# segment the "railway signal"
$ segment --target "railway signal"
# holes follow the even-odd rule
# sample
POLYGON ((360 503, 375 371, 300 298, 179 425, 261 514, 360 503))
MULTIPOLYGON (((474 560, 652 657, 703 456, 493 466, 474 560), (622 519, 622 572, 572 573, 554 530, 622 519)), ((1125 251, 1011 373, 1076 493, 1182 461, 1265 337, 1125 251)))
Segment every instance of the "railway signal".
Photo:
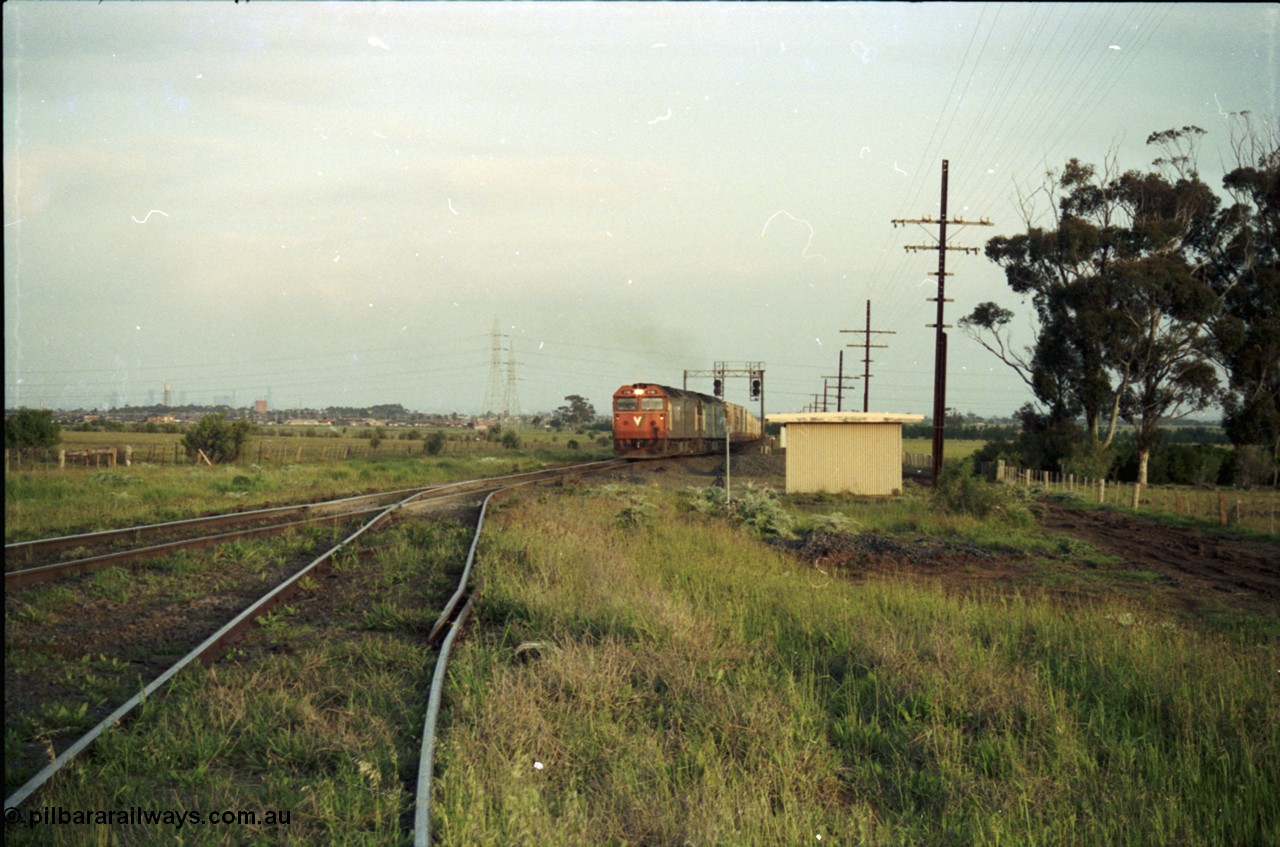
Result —
POLYGON ((686 391, 689 387, 688 382, 690 377, 701 378, 712 378, 713 395, 721 398, 726 396, 726 383, 729 378, 747 377, 750 390, 750 398, 759 402, 759 416, 762 422, 764 418, 763 382, 765 373, 764 362, 751 361, 740 363, 731 363, 717 360, 711 370, 685 370, 683 386, 686 391))

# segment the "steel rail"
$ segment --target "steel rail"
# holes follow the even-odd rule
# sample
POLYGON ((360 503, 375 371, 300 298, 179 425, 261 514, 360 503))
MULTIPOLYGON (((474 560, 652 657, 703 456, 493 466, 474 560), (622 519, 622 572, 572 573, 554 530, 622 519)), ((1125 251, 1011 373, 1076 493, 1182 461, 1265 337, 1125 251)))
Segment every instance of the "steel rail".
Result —
MULTIPOLYGON (((241 523, 264 518, 281 517, 336 507, 359 500, 386 499, 399 495, 402 491, 384 491, 378 494, 359 494, 335 500, 325 500, 319 503, 301 503, 290 505, 276 505, 262 509, 251 509, 247 512, 230 512, 202 517, 120 528, 116 530, 105 530, 26 541, 18 541, 4 545, 5 559, 12 553, 31 555, 39 550, 53 550, 131 537, 135 539, 190 527, 218 526, 222 523, 241 523)), ((406 491, 418 491, 423 489, 406 489, 406 491)))
MULTIPOLYGON (((9 543, 5 544, 6 561, 13 555, 24 555, 29 558, 39 551, 103 543, 116 539, 130 537, 138 540, 147 535, 188 528, 241 522, 272 517, 286 517, 290 514, 338 508, 361 500, 389 500, 407 495, 468 485, 481 485, 486 482, 549 472, 548 468, 536 471, 449 483, 444 483, 353 496, 318 502, 269 507, 253 510, 190 518, 159 523, 9 543)), ((616 460, 604 460, 554 469, 550 471, 568 471, 600 465, 610 465, 616 460)))
POLYGON ((437 724, 447 661, 454 641, 471 610, 474 597, 470 596, 442 642, 432 680, 426 716, 424 721, 422 751, 420 759, 415 806, 414 847, 429 847, 431 842, 430 827, 430 813, 431 779, 433 767, 437 724))
MULTIPOLYGON (((453 643, 472 605, 472 594, 455 620, 442 643, 433 673, 423 731, 415 800, 414 847, 427 847, 430 843, 430 809, 431 781, 434 762, 435 734, 448 658, 453 643)), ((487 496, 481 506, 474 535, 457 589, 446 605, 427 638, 430 643, 448 620, 456 604, 466 592, 488 506, 498 491, 494 491, 487 496)))
POLYGON ((5 808, 10 809, 19 805, 43 785, 59 770, 100 737, 105 731, 119 722, 148 697, 152 695, 180 671, 198 658, 205 659, 216 649, 225 645, 243 632, 253 620, 291 596, 302 579, 332 559, 335 554, 386 519, 404 504, 420 495, 414 495, 406 500, 386 508, 356 531, 271 590, 206 639, 77 740, 23 785, 5 799, 5 808))
POLYGON ((276 534, 311 525, 339 522, 382 510, 381 506, 333 515, 324 515, 291 522, 169 542, 142 548, 138 548, 15 571, 4 572, 4 584, 6 591, 49 581, 69 572, 88 573, 115 564, 156 557, 181 549, 197 549, 237 539, 276 534))
MULTIPOLYGON (((5 799, 5 810, 17 807, 43 786, 56 773, 91 745, 106 731, 117 724, 170 681, 176 674, 197 659, 207 662, 213 661, 217 651, 241 635, 254 621, 295 593, 300 582, 311 573, 318 571, 345 547, 388 519, 397 511, 430 493, 439 493, 439 488, 456 488, 524 477, 535 477, 490 492, 485 499, 460 583, 463 591, 474 559, 486 506, 499 491, 540 481, 540 477, 554 478, 590 468, 592 473, 620 464, 615 459, 580 465, 449 484, 416 493, 381 510, 374 518, 272 589, 217 630, 59 754, 48 764, 5 799)), ((446 641, 450 647, 471 607, 470 599, 455 620, 446 641)), ((441 671, 434 675, 432 687, 438 710, 439 694, 436 689, 443 684, 443 666, 438 658, 441 671)), ((432 756, 434 751, 434 719, 430 723, 432 756)), ((429 797, 430 766, 428 765, 426 789, 429 797)), ((446 495, 453 496, 470 492, 458 491, 446 495)), ((419 783, 423 779, 420 759, 419 783)), ((442 646, 442 653, 447 657, 448 649, 442 646)), ((423 811, 419 810, 415 816, 415 823, 423 811)), ((429 813, 429 799, 424 808, 429 813)))

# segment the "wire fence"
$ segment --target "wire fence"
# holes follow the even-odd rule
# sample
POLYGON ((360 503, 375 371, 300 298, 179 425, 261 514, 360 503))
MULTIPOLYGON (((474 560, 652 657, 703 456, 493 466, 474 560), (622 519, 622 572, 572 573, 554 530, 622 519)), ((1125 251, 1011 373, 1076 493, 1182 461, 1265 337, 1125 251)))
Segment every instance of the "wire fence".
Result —
POLYGON ((1128 509, 1138 512, 1178 517, 1189 521, 1227 527, 1236 527, 1275 534, 1280 526, 1280 491, 1273 489, 1246 489, 1200 488, 1184 486, 1153 486, 1102 479, 1079 478, 1071 474, 1016 468, 1001 461, 989 468, 997 482, 1039 487, 1046 491, 1068 493, 1087 502, 1128 509))
MULTIPOLYGON (((209 461, 198 453, 190 455, 180 443, 154 443, 137 446, 122 444, 70 450, 5 450, 5 472, 16 471, 96 469, 132 466, 136 464, 161 465, 199 465, 209 461)), ((353 444, 354 439, 281 438, 277 439, 251 439, 234 465, 255 463, 260 465, 428 455, 425 440, 384 440, 375 448, 365 439, 353 444)), ((447 439, 440 446, 439 455, 501 454, 507 450, 499 441, 447 439)))

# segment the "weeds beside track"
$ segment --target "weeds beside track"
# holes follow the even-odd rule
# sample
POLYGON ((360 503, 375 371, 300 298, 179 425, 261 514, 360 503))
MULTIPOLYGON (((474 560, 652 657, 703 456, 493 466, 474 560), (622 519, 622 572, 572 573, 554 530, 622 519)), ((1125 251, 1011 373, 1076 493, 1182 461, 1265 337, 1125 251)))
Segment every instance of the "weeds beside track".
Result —
MULTIPOLYGON (((442 582, 457 562, 455 531, 429 529, 436 524, 418 521, 404 521, 388 530, 392 534, 379 540, 371 558, 376 565, 366 566, 338 545, 265 596, 205 641, 198 650, 224 648, 223 639, 234 633, 242 639, 242 645, 232 648, 234 660, 248 656, 264 634, 270 637, 291 628, 298 615, 314 614, 324 643, 345 641, 366 630, 380 632, 405 630, 413 649, 422 650, 428 638, 424 631, 425 614, 438 605, 442 582), (322 581, 349 572, 358 584, 339 591, 335 585, 323 590, 322 581), (383 573, 370 585, 361 579, 375 568, 383 573), (332 563, 331 575, 325 576, 317 566, 332 563), (413 540, 425 541, 427 549, 415 549, 413 540), (298 594, 286 598, 287 590, 298 594)), ((184 691, 183 681, 201 676, 194 650, 147 686, 142 695, 133 698, 82 738, 63 751, 45 774, 38 775, 8 797, 6 807, 17 806, 58 770, 54 787, 44 790, 80 808, 120 807, 118 792, 105 805, 96 785, 76 787, 76 774, 102 769, 118 774, 100 785, 150 785, 152 773, 137 774, 134 764, 138 756, 116 746, 125 738, 138 738, 147 750, 171 740, 146 718, 152 711, 168 715, 167 706, 154 706, 159 688, 172 680, 162 701, 167 704, 184 691), (93 765, 77 761, 71 767, 59 769, 92 742, 97 753, 93 765), (115 724, 136 707, 137 722, 122 729, 115 724)), ((72 720, 57 726, 26 725, 34 731, 33 740, 49 741, 83 723, 82 709, 70 706, 72 720)), ((307 826, 270 832, 271 839, 285 838, 287 843, 317 843, 317 831, 307 826)), ((30 843, 79 843, 84 830, 45 830, 30 843)), ((240 746, 243 734, 228 726, 212 735, 214 750, 240 746)), ((413 674, 403 696, 414 698, 429 674, 413 674)), ((6 763, 11 765, 10 747, 22 742, 6 728, 6 763)), ((181 737, 181 743, 205 748, 212 738, 181 737)), ((524 482, 558 476, 559 471, 524 475, 524 482)), ((160 833, 141 835, 141 843, 169 841, 160 833)), ((270 762, 279 738, 263 738, 270 762)), ((421 712, 403 728, 413 732, 422 722, 421 712)), ((364 716, 376 725, 384 716, 384 709, 364 716)), ((373 773, 370 763, 357 757, 359 771, 373 773)), ((405 804, 399 788, 394 796, 400 813, 405 804)), ((9 785, 19 774, 7 766, 6 781, 9 785)), ((488 489, 514 483, 485 481, 488 489)), ((258 694, 264 694, 254 680, 245 682, 258 694)), ((176 772, 162 767, 161 771, 186 783, 176 772)), ((366 526, 346 539, 352 541, 371 527, 366 526)), ((353 687, 362 688, 370 683, 352 680, 353 687)), ((254 805, 244 797, 236 808, 254 805)), ((185 761, 189 754, 178 754, 173 761, 185 761)), ((186 713, 186 706, 175 705, 181 715, 186 713)), ((220 665, 208 670, 211 680, 220 665)), ((446 495, 456 497, 462 487, 446 495)), ((189 810, 193 804, 185 801, 181 805, 189 810)), ((59 710, 67 710, 66 704, 56 704, 59 710)), ((392 815, 392 826, 401 825, 392 815)))

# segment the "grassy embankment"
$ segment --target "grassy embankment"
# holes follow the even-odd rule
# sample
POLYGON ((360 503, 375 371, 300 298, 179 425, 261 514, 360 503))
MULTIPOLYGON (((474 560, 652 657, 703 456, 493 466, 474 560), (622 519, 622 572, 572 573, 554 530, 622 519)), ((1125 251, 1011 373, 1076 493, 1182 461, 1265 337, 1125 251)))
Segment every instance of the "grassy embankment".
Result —
MULTIPOLYGON (((936 583, 889 576, 855 582, 801 564, 722 520, 683 511, 672 494, 636 488, 525 496, 505 510, 483 548, 485 589, 476 636, 461 648, 450 671, 448 729, 439 761, 437 828, 442 844, 1000 844, 1247 845, 1280 842, 1280 631, 1273 620, 1225 636, 1142 600, 1119 568, 1115 579, 1124 599, 1059 602, 1035 590, 950 593, 936 583)), ((925 501, 901 498, 890 503, 834 506, 861 525, 955 534, 1007 552, 1021 548, 1029 573, 1096 570, 1098 558, 1077 544, 1043 537, 1024 522, 981 522, 942 515, 925 501)))

